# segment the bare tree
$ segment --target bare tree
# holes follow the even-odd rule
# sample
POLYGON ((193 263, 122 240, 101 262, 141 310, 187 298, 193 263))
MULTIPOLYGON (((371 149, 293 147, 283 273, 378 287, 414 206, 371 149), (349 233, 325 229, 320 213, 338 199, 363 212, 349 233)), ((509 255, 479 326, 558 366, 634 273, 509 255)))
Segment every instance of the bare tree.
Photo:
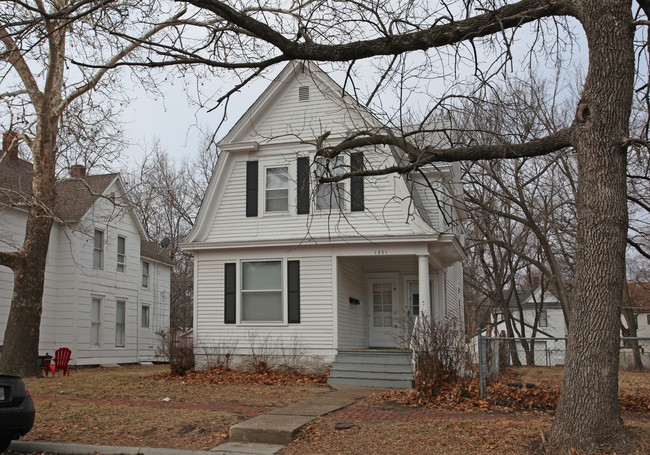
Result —
MULTIPOLYGON (((179 23, 183 10, 170 13, 167 21, 151 2, 65 0, 35 1, 26 2, 8 1, 0 4, 0 70, 2 74, 2 110, 0 114, 6 129, 15 134, 15 141, 27 145, 33 160, 32 188, 28 196, 28 215, 24 242, 18 251, 0 251, 0 263, 14 271, 14 289, 0 363, 0 372, 25 376, 40 375, 37 362, 40 323, 46 259, 51 228, 54 221, 55 183, 59 147, 70 142, 59 142, 62 136, 68 136, 77 115, 90 114, 88 105, 74 104, 88 101, 91 93, 97 102, 109 102, 119 96, 117 73, 108 69, 138 51, 143 40, 150 40, 168 27, 179 23), (90 61, 103 65, 94 69, 77 65, 75 61, 90 61)), ((90 115, 85 115, 90 127, 93 123, 90 115)))
POLYGON ((159 243, 165 238, 170 241, 165 250, 174 261, 174 267, 171 274, 170 315, 172 327, 185 330, 192 327, 193 291, 193 256, 180 249, 180 243, 188 234, 192 228, 217 159, 216 148, 206 139, 200 149, 197 157, 193 160, 185 160, 177 165, 169 154, 164 151, 158 142, 154 143, 152 149, 134 171, 124 172, 129 176, 131 197, 147 234, 159 243))
MULTIPOLYGON (((320 61, 350 62, 348 73, 350 85, 360 60, 369 59, 379 68, 378 84, 384 87, 407 66, 403 64, 396 73, 393 61, 408 63, 408 53, 427 51, 423 58, 425 63, 417 68, 418 77, 430 82, 438 78, 443 81, 450 64, 455 66, 449 72, 453 77, 461 64, 470 60, 476 77, 486 83, 511 61, 514 37, 521 29, 534 35, 530 59, 539 51, 548 56, 553 49, 571 44, 571 26, 581 26, 589 46, 588 69, 572 125, 539 138, 498 145, 475 145, 455 148, 417 147, 407 135, 373 129, 355 132, 341 142, 329 143, 327 133, 315 141, 318 155, 330 158, 359 146, 386 144, 402 149, 407 158, 406 164, 353 172, 332 179, 412 171, 425 164, 440 161, 521 158, 556 153, 570 146, 575 150, 578 167, 578 183, 575 279, 563 391, 548 442, 548 450, 556 453, 574 448, 584 451, 615 450, 620 453, 631 450, 630 438, 623 426, 617 401, 618 339, 621 297, 625 280, 625 251, 627 235, 626 176, 627 147, 633 142, 645 144, 644 140, 630 141, 629 126, 636 71, 634 41, 635 27, 646 27, 646 20, 635 21, 631 1, 605 0, 551 0, 428 2, 313 2, 278 4, 194 0, 187 2, 203 10, 215 23, 195 49, 154 46, 161 58, 153 64, 200 63, 217 68, 250 69, 239 73, 240 81, 228 94, 240 89, 265 68, 282 61, 305 59, 320 61), (498 50, 494 59, 484 65, 485 50, 498 50), (488 44, 476 51, 479 42, 488 44)), ((648 17, 650 3, 638 0, 642 18, 648 17)), ((431 121, 432 111, 424 118, 431 121)))
MULTIPOLYGON (((207 68, 236 70, 233 84, 220 99, 225 105, 230 96, 274 64, 297 59, 348 63, 346 85, 355 88, 356 70, 367 74, 368 66, 377 68, 376 88, 365 93, 362 103, 372 106, 377 92, 396 91, 399 106, 388 119, 400 126, 407 117, 403 103, 424 94, 425 99, 420 125, 430 125, 437 111, 448 107, 445 102, 454 96, 452 88, 441 94, 426 91, 439 83, 454 86, 463 66, 471 68, 472 76, 486 87, 514 61, 513 45, 519 33, 534 37, 527 52, 529 59, 554 57, 556 50, 572 46, 572 29, 581 27, 589 48, 587 72, 572 125, 538 138, 513 141, 508 144, 449 147, 417 144, 413 130, 386 130, 374 128, 352 132, 345 140, 332 143, 327 132, 313 141, 319 155, 331 158, 360 146, 391 145, 404 153, 405 162, 376 169, 357 170, 321 181, 411 171, 429 163, 468 160, 518 159, 557 153, 571 146, 575 150, 578 172, 575 278, 563 389, 548 443, 548 452, 559 453, 574 448, 583 451, 616 451, 620 454, 633 449, 618 409, 618 338, 621 297, 625 280, 625 250, 627 237, 626 174, 627 148, 632 144, 647 147, 646 137, 630 139, 629 124, 635 81, 646 94, 648 74, 636 74, 635 29, 646 30, 650 4, 645 0, 630 1, 610 0, 515 0, 355 2, 333 1, 257 2, 205 0, 190 0, 192 19, 206 23, 205 33, 185 27, 171 28, 163 41, 149 41, 147 58, 119 62, 96 59, 100 74, 107 65, 202 65, 207 68), (421 90, 414 84, 422 80, 421 90)), ((42 150, 54 150, 55 105, 35 101, 42 124, 33 147, 36 175, 53 175, 53 158, 45 160, 42 150)), ((8 22, 38 13, 52 50, 62 43, 63 9, 47 14, 38 2, 33 10, 9 12, 8 22)), ((40 225, 35 211, 27 231, 40 234, 26 241, 25 253, 34 268, 42 270, 43 263, 33 256, 46 250, 47 224, 40 225)), ((43 282, 38 276, 20 288, 17 296, 27 296, 43 282)), ((2 254, 0 260, 16 269, 21 268, 22 256, 2 254)), ((35 179, 34 196, 52 197, 52 191, 35 179)), ((76 17, 76 8, 98 8, 96 3, 75 2, 69 18, 76 17)), ((62 65, 47 81, 60 89, 62 65)), ((16 58, 13 41, 4 41, 9 50, 2 55, 16 58)), ((639 59, 647 59, 646 40, 640 40, 639 59)), ((49 62, 62 61, 63 55, 59 51, 51 53, 49 62)), ((37 93, 34 82, 27 77, 28 93, 37 93)), ((62 92, 57 90, 45 99, 57 101, 62 92)), ((37 317, 24 327, 38 327, 37 317)), ((131 42, 139 46, 148 36, 131 42)))

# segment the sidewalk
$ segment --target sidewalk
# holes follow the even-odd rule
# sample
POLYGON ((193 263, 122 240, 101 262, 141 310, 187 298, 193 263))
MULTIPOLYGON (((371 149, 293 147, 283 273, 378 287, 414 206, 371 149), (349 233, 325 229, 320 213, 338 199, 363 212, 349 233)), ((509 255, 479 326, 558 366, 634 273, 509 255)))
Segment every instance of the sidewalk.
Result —
POLYGON ((121 455, 130 454, 153 455, 196 455, 200 454, 223 455, 235 454, 262 455, 272 455, 292 441, 302 427, 319 417, 349 406, 364 397, 382 390, 368 387, 337 386, 336 390, 319 396, 309 401, 273 410, 230 427, 229 440, 209 451, 113 446, 103 446, 22 441, 13 441, 9 448, 12 452, 29 453, 41 451, 46 453, 63 454, 84 454, 121 455))

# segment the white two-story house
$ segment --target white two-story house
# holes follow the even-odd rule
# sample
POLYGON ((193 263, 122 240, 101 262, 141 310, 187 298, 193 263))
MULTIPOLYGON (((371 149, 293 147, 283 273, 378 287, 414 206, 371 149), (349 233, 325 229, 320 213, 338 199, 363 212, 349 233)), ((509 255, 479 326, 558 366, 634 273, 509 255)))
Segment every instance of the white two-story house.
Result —
MULTIPOLYGON (((86 175, 84 167, 74 165, 70 177, 56 182, 57 199, 54 211, 56 221, 52 228, 46 268, 40 336, 39 353, 53 355, 58 347, 69 347, 72 352, 71 365, 85 365, 147 362, 156 360, 160 342, 156 332, 169 328, 170 304, 170 277, 172 262, 157 244, 148 241, 141 224, 131 206, 119 174, 86 175)), ((20 159, 14 149, 0 166, 0 249, 18 249, 23 242, 27 215, 24 199, 31 191, 32 164, 20 159)), ((11 302, 14 275, 10 269, 0 265, 0 341, 4 335, 11 302)))
POLYGON ((356 177, 329 184, 319 184, 318 177, 351 171, 392 166, 402 159, 399 152, 389 147, 362 147, 329 160, 315 156, 317 138, 328 132, 327 143, 335 143, 356 130, 386 131, 380 122, 313 63, 293 62, 288 64, 217 146, 222 151, 195 224, 183 247, 195 255, 194 337, 197 365, 209 363, 206 354, 213 345, 242 359, 256 349, 272 347, 278 355, 298 349, 306 363, 333 366, 329 374, 331 383, 355 382, 378 385, 409 386, 412 377, 408 327, 414 317, 463 320, 462 272, 463 236, 458 222, 462 208, 458 166, 454 165, 427 166, 417 175, 390 174, 378 177, 356 177), (406 374, 390 371, 391 362, 406 365, 406 374), (356 366, 363 361, 367 366, 362 372, 356 366))

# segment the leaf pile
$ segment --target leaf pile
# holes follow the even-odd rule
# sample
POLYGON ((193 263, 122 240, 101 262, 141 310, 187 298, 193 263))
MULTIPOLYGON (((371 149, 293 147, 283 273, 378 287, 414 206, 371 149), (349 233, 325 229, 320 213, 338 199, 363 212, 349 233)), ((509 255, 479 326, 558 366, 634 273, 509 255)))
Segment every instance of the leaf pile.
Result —
POLYGON ((270 385, 282 386, 299 383, 309 383, 323 385, 327 383, 327 374, 308 374, 295 370, 288 372, 280 372, 272 370, 258 371, 238 371, 222 366, 218 366, 200 372, 192 371, 181 377, 170 374, 157 375, 157 379, 178 380, 183 384, 202 385, 227 384, 247 384, 270 385))
MULTIPOLYGON (((436 395, 425 394, 412 389, 386 392, 378 396, 377 400, 396 401, 406 405, 464 412, 526 410, 539 411, 550 411, 556 408, 561 390, 560 384, 547 381, 542 381, 531 388, 521 387, 514 387, 510 385, 510 378, 505 378, 487 385, 485 399, 480 398, 478 380, 462 383, 448 384, 436 395)), ((623 388, 619 394, 619 403, 622 409, 627 411, 644 412, 650 411, 650 394, 647 389, 639 387, 633 388, 623 388)))

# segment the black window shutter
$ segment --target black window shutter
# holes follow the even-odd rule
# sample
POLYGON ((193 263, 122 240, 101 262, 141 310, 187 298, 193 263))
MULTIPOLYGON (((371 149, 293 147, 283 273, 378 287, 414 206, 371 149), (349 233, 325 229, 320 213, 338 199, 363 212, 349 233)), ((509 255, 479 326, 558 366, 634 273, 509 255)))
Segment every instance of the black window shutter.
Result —
MULTIPOLYGON (((364 211, 364 186, 363 177, 357 176, 351 178, 351 211, 364 211)), ((352 172, 364 169, 363 152, 355 152, 350 155, 351 159, 350 167, 352 172)))
POLYGON ((224 269, 224 280, 225 284, 224 289, 224 324, 236 324, 236 263, 226 263, 224 269))
POLYGON ((310 210, 310 190, 309 167, 309 157, 299 157, 297 160, 297 214, 309 214, 310 210))
POLYGON ((300 323, 300 261, 295 260, 293 261, 287 261, 288 271, 287 278, 288 276, 288 323, 300 323))
POLYGON ((246 217, 258 217, 258 161, 247 161, 246 166, 246 217))

